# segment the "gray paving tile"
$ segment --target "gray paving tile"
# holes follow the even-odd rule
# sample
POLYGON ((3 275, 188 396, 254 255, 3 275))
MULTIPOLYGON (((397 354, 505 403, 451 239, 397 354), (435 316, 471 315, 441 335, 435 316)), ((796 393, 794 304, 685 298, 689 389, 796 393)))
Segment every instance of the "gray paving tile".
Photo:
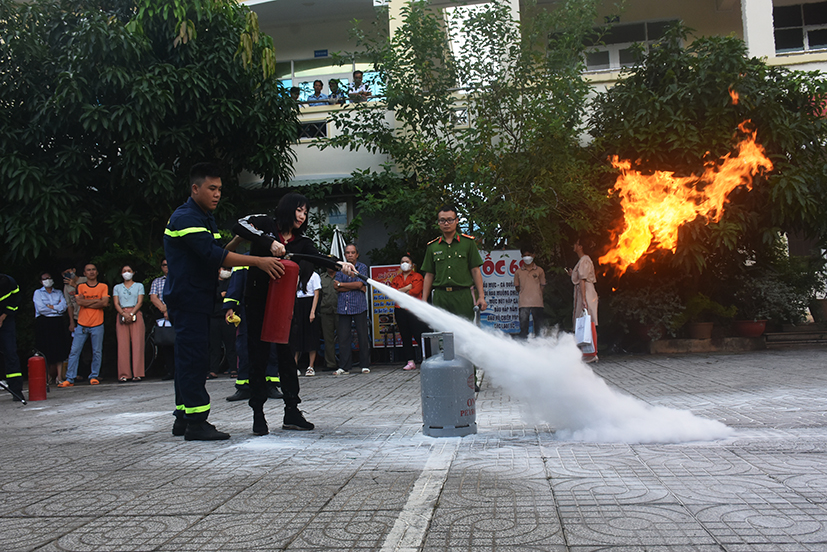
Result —
POLYGON ((553 427, 531 422, 530 409, 486 380, 477 401, 479 433, 464 438, 438 439, 421 435, 418 375, 379 365, 369 376, 302 378, 302 407, 318 429, 310 433, 280 430, 281 403, 269 400, 266 407, 272 433, 264 437, 250 436, 250 407, 222 400, 233 391, 227 378, 207 382, 214 401, 210 420, 233 435, 229 442, 190 443, 170 435, 172 384, 153 380, 134 386, 83 386, 53 392, 47 401, 24 406, 0 399, 0 415, 5 429, 0 461, 5 473, 0 485, 0 550, 247 551, 381 550, 398 521, 425 520, 420 534, 411 525, 412 550, 619 552, 735 552, 820 551, 827 547, 827 350, 802 350, 731 355, 653 356, 604 359, 595 369, 612 386, 654 405, 672 406, 726 421, 736 429, 734 436, 721 441, 662 445, 576 443, 558 440, 553 427), (447 454, 447 463, 428 463, 447 454))

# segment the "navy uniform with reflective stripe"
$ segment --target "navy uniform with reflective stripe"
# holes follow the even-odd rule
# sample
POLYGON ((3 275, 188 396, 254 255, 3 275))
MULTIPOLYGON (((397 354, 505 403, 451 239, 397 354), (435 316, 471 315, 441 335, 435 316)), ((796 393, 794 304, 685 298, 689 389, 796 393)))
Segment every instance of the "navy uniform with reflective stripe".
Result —
POLYGON ((210 398, 206 390, 206 380, 209 369, 209 320, 214 308, 214 298, 218 282, 216 274, 228 253, 217 241, 220 236, 213 215, 201 209, 193 199, 189 198, 185 204, 175 210, 166 227, 164 239, 164 248, 169 271, 164 288, 164 301, 168 308, 170 319, 176 332, 175 351, 175 383, 176 417, 184 416, 188 421, 203 421, 208 418, 210 407, 210 398))
POLYGON ((11 276, 0 274, 0 315, 5 314, 6 316, 0 329, 0 353, 3 357, 5 368, 5 378, 10 389, 20 394, 22 390, 22 374, 17 350, 16 333, 16 316, 21 296, 19 286, 11 276))
MULTIPOLYGON (((246 286, 248 266, 233 267, 233 273, 230 279, 228 289, 224 298, 225 317, 227 310, 232 309, 241 320, 237 328, 236 350, 238 358, 237 377, 235 384, 236 389, 249 389, 249 357, 247 339, 247 321, 242 300, 246 286)), ((274 347, 271 347, 271 352, 265 373, 267 384, 276 384, 280 383, 277 358, 273 353, 274 347)))

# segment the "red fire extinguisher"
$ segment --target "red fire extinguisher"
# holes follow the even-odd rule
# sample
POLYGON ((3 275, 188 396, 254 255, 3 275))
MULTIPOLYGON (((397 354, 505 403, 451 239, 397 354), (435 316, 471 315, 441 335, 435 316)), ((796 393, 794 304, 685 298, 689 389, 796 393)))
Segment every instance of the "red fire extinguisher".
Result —
POLYGON ((261 335, 261 340, 266 342, 284 344, 288 344, 294 305, 296 297, 299 272, 298 264, 289 260, 282 260, 285 271, 281 278, 270 280, 261 335))
POLYGON ((41 354, 36 352, 33 356, 29 358, 27 363, 28 369, 29 397, 29 401, 35 401, 46 400, 47 396, 46 389, 47 375, 45 358, 41 354))

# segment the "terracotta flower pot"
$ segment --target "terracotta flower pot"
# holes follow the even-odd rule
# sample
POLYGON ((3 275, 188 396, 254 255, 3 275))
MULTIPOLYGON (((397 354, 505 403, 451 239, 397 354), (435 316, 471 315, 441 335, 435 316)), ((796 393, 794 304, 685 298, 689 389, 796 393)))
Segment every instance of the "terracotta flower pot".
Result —
POLYGON ((735 334, 740 337, 749 337, 747 338, 760 337, 764 333, 766 326, 766 320, 735 320, 732 327, 735 334))
POLYGON ((713 322, 696 322, 687 324, 688 335, 692 339, 711 339, 713 328, 713 322))

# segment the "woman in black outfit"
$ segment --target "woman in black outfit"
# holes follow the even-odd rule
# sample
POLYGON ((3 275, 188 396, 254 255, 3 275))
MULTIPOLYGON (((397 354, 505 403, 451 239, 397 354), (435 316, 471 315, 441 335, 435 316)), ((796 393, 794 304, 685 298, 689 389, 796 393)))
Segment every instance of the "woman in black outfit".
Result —
MULTIPOLYGON (((302 235, 307 226, 308 203, 304 195, 289 193, 281 199, 278 205, 275 219, 266 215, 251 215, 241 219, 234 225, 233 230, 238 236, 251 242, 250 255, 255 256, 269 256, 281 248, 273 244, 282 244, 288 253, 316 256, 314 263, 352 274, 356 272, 352 264, 322 255, 310 239, 302 235)), ((269 431, 263 411, 263 406, 267 399, 265 371, 271 344, 260 339, 270 278, 264 271, 250 266, 245 293, 245 305, 248 329, 248 345, 250 369, 250 386, 251 396, 249 403, 254 415, 253 434, 266 435, 269 431)), ((297 405, 301 403, 296 363, 288 344, 276 344, 280 377, 285 408, 283 429, 298 430, 312 430, 315 425, 305 420, 297 405)))

